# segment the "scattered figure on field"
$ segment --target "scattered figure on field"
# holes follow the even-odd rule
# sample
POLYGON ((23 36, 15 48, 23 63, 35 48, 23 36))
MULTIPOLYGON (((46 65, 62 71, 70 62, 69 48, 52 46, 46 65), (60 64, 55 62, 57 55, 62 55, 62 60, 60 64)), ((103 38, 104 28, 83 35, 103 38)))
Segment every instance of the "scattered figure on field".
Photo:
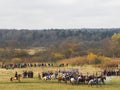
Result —
POLYGON ((18 74, 16 70, 15 75, 16 79, 18 79, 18 74))
POLYGON ((18 72, 15 72, 15 76, 10 78, 10 81, 17 80, 20 82, 20 77, 21 79, 22 75, 17 73, 18 72))
POLYGON ((28 76, 28 72, 27 71, 23 71, 23 78, 27 78, 28 76))
POLYGON ((41 80, 41 76, 39 72, 38 75, 39 80, 41 80))

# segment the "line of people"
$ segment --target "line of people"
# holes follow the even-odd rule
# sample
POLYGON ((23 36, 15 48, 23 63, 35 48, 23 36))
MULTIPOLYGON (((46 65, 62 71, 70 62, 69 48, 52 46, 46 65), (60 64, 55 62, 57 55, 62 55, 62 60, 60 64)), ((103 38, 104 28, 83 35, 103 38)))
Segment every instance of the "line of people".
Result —
POLYGON ((15 64, 1 64, 1 66, 0 64, 1 68, 12 69, 16 68, 20 68, 33 67, 52 67, 54 65, 51 63, 19 63, 15 64))
POLYGON ((105 69, 103 71, 103 75, 108 76, 120 76, 120 69, 115 70, 105 69))

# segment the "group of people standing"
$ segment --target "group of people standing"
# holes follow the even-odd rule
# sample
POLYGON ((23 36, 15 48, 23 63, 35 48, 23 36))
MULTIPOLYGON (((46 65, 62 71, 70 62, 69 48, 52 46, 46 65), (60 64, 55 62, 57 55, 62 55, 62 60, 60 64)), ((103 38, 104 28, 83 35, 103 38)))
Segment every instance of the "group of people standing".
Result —
POLYGON ((20 68, 33 67, 52 67, 54 65, 51 63, 19 63, 15 64, 1 64, 1 66, 0 64, 1 68, 12 69, 16 68, 20 68))
POLYGON ((105 69, 104 68, 103 75, 110 76, 120 76, 120 69, 105 69))

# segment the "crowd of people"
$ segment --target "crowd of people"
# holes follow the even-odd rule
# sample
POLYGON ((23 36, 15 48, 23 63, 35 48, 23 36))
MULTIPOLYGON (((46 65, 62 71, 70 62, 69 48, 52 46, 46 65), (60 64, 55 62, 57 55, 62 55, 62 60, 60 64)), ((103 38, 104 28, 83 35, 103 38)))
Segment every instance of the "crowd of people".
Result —
POLYGON ((19 63, 15 64, 1 64, 1 66, 0 64, 1 68, 12 69, 16 68, 20 68, 33 67, 52 67, 54 65, 51 63, 19 63))
POLYGON ((62 64, 55 65, 52 63, 13 63, 15 64, 12 63, 10 64, 0 64, 0 67, 3 68, 9 69, 20 68, 33 67, 51 67, 55 66, 62 67, 67 67, 68 65, 69 64, 60 63, 62 64))
POLYGON ((110 76, 120 76, 120 69, 111 69, 113 70, 108 69, 104 69, 103 74, 103 75, 110 76))
POLYGON ((23 71, 23 78, 33 78, 34 74, 33 71, 23 71))

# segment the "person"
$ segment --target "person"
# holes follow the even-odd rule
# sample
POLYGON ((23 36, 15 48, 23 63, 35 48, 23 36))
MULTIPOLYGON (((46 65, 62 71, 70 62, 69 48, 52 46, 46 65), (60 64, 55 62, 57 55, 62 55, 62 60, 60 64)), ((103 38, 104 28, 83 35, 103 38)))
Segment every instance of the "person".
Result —
POLYGON ((106 75, 107 74, 107 70, 105 69, 104 68, 103 75, 106 75))
POLYGON ((15 75, 16 79, 18 79, 18 74, 16 70, 15 75))
POLYGON ((39 72, 38 75, 39 81, 41 78, 41 76, 39 72))

